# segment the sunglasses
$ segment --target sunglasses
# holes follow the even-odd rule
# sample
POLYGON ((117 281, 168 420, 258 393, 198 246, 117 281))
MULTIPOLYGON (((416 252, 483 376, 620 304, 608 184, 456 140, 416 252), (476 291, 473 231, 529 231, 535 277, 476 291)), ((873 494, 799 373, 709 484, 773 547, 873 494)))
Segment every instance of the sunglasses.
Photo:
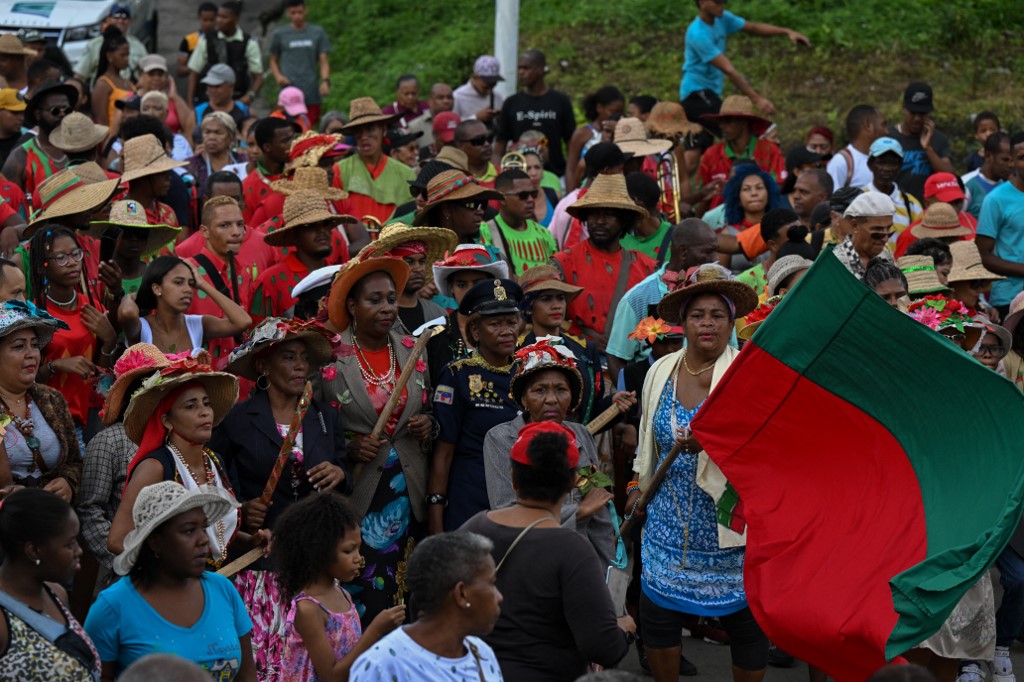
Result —
POLYGON ((458 141, 461 143, 468 143, 474 146, 482 146, 493 142, 494 138, 494 134, 484 134, 471 138, 458 141))
POLYGON ((83 261, 84 257, 84 252, 81 248, 77 248, 68 253, 63 253, 51 254, 50 258, 60 267, 65 267, 71 262, 79 263, 83 261))
POLYGON ((70 106, 60 105, 49 107, 48 112, 52 117, 61 117, 65 116, 71 112, 72 110, 70 106))
POLYGON ((467 200, 469 201, 454 202, 456 206, 457 206, 470 211, 483 211, 486 205, 486 201, 476 200, 467 200))
POLYGON ((503 192, 504 196, 516 196, 519 200, 524 201, 528 199, 536 199, 539 195, 539 191, 535 189, 530 191, 510 192, 503 192))

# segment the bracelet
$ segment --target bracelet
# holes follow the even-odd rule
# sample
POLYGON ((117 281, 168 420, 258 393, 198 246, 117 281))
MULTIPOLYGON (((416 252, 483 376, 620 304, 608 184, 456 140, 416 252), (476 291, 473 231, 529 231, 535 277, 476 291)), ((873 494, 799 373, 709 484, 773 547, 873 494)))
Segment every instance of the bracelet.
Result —
POLYGON ((640 502, 640 498, 637 498, 634 502, 629 511, 622 517, 626 520, 630 520, 635 514, 637 509, 640 502))
POLYGON ((428 494, 425 499, 428 505, 441 505, 446 508, 448 504, 448 500, 446 496, 438 493, 434 493, 432 494, 428 494))
POLYGON ((627 483, 626 490, 626 494, 628 495, 635 491, 639 491, 640 487, 639 482, 635 480, 632 480, 627 483))
POLYGON ((432 424, 431 440, 437 440, 439 436, 440 430, 440 424, 438 420, 432 415, 427 415, 432 424))
POLYGON ((117 348, 116 343, 115 346, 108 352, 102 349, 102 347, 100 348, 100 352, 102 356, 107 357, 113 357, 115 353, 117 348))

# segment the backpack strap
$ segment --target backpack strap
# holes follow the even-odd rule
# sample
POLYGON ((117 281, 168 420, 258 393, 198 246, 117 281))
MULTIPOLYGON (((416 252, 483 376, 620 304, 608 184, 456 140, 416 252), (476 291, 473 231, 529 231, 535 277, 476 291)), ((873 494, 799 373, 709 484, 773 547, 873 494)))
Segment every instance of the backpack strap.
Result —
POLYGON ((503 233, 495 218, 486 222, 491 237, 492 245, 496 247, 501 253, 504 260, 508 262, 510 266, 514 269, 514 265, 511 259, 509 250, 503 233))
POLYGON ((194 260, 204 269, 215 289, 220 293, 237 303, 239 303, 232 296, 231 291, 213 264, 208 257, 201 253, 194 256, 194 260))
POLYGON ((847 176, 843 188, 851 187, 855 166, 852 154, 845 146, 839 152, 840 156, 845 160, 847 168, 847 176))

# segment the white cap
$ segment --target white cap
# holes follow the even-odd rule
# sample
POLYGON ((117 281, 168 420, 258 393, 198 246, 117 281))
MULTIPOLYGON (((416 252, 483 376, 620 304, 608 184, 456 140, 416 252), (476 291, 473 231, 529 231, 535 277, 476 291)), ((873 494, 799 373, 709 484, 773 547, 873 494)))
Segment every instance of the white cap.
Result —
POLYGON ((892 217, 896 212, 896 208, 890 197, 879 192, 868 191, 855 198, 849 205, 843 214, 844 218, 865 217, 892 217))

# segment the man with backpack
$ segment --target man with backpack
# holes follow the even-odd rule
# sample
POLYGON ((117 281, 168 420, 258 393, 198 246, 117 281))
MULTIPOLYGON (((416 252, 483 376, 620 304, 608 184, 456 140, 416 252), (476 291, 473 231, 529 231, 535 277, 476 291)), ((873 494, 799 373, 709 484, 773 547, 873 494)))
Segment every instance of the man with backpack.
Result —
POLYGON ((848 112, 845 124, 846 136, 849 144, 834 155, 827 165, 827 171, 832 178, 835 190, 847 187, 859 188, 868 185, 873 179, 873 175, 868 166, 868 153, 873 142, 886 134, 886 125, 884 117, 874 106, 867 104, 860 104, 855 106, 848 112))
POLYGON ((231 67, 236 77, 233 98, 249 106, 263 83, 263 70, 261 50, 255 39, 243 31, 238 24, 242 4, 234 0, 229 0, 219 5, 216 22, 217 30, 201 36, 188 62, 189 76, 188 99, 195 104, 206 100, 205 89, 200 81, 214 64, 226 64, 231 67))

